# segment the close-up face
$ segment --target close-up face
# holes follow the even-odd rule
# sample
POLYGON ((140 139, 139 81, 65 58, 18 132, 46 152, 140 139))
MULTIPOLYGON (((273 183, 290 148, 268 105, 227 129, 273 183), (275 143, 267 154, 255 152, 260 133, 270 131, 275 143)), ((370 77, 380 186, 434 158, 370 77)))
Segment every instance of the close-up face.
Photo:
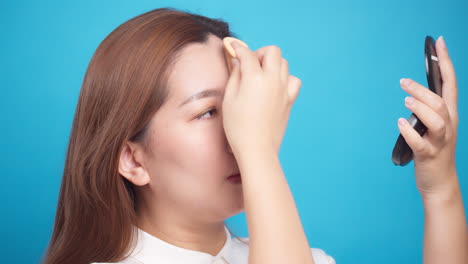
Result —
POLYGON ((224 91, 229 75, 224 54, 224 48, 222 40, 210 33, 207 43, 191 43, 184 48, 179 55, 173 69, 169 75, 168 84, 169 94, 167 100, 152 118, 148 132, 147 149, 151 152, 145 154, 143 165, 150 179, 148 184, 136 190, 144 193, 145 198, 159 208, 165 208, 187 212, 194 217, 201 217, 207 221, 220 221, 243 211, 242 184, 229 181, 226 177, 240 172, 225 136, 222 119, 222 105, 224 91))

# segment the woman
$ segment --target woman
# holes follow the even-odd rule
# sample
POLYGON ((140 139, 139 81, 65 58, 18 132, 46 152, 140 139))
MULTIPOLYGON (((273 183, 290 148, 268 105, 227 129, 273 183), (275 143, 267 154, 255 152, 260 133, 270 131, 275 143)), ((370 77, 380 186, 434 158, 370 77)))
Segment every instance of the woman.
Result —
MULTIPOLYGON (((274 263, 336 263, 323 250, 310 248, 278 158, 278 154, 291 107, 298 94, 302 82, 288 73, 288 64, 277 47, 268 46, 254 52, 233 42, 237 60, 225 61, 223 39, 232 35, 227 24, 222 21, 170 9, 157 9, 136 17, 119 26, 98 47, 86 72, 73 123, 52 238, 45 259, 45 263, 274 263), (232 238, 224 220, 245 210, 251 239, 232 238), (226 63, 232 63, 232 72, 228 72, 226 63)), ((460 263, 466 241, 466 229, 453 158, 456 127, 456 89, 453 70, 447 56, 441 55, 441 65, 448 92, 450 115, 446 112, 445 104, 438 108, 431 108, 432 98, 416 83, 409 85, 408 92, 416 97, 412 108, 423 121, 434 121, 437 126, 429 126, 428 138, 418 138, 408 126, 400 126, 401 131, 415 152, 418 186, 428 202, 426 254, 433 262, 442 257, 452 257, 460 263), (439 234, 439 228, 452 223, 450 232, 439 234), (428 139, 435 140, 430 150, 428 139)))

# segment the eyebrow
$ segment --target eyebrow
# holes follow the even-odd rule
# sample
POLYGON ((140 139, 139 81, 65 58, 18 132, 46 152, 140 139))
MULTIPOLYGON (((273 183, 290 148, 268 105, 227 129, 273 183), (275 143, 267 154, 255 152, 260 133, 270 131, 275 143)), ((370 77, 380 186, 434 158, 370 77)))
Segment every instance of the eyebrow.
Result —
POLYGON ((194 94, 188 98, 178 106, 181 107, 184 105, 196 100, 199 100, 203 98, 212 97, 219 97, 223 95, 223 92, 219 90, 213 89, 207 89, 209 90, 204 90, 200 92, 194 94))

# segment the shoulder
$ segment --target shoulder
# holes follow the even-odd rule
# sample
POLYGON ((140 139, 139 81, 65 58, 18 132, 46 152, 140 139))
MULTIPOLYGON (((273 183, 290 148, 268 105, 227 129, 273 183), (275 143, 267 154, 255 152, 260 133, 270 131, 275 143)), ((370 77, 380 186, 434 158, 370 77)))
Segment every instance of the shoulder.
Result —
MULTIPOLYGON (((315 264, 336 264, 336 262, 334 258, 326 253, 323 249, 317 248, 311 248, 312 255, 314 260, 315 264)), ((244 248, 244 250, 248 251, 249 237, 240 237, 239 239, 243 241, 245 243, 243 243, 236 239, 234 239, 238 244, 242 244, 244 248)))

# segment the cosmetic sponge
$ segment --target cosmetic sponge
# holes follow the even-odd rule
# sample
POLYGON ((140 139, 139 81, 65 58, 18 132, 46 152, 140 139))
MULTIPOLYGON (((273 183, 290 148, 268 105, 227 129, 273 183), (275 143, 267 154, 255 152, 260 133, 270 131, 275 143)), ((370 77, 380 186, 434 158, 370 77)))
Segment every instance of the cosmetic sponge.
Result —
POLYGON ((240 44, 248 48, 247 44, 240 40, 236 38, 230 37, 225 37, 223 40, 224 47, 225 47, 224 51, 227 64, 229 72, 230 72, 232 68, 231 61, 232 58, 236 58, 236 54, 234 48, 231 46, 232 42, 236 41, 240 44))

